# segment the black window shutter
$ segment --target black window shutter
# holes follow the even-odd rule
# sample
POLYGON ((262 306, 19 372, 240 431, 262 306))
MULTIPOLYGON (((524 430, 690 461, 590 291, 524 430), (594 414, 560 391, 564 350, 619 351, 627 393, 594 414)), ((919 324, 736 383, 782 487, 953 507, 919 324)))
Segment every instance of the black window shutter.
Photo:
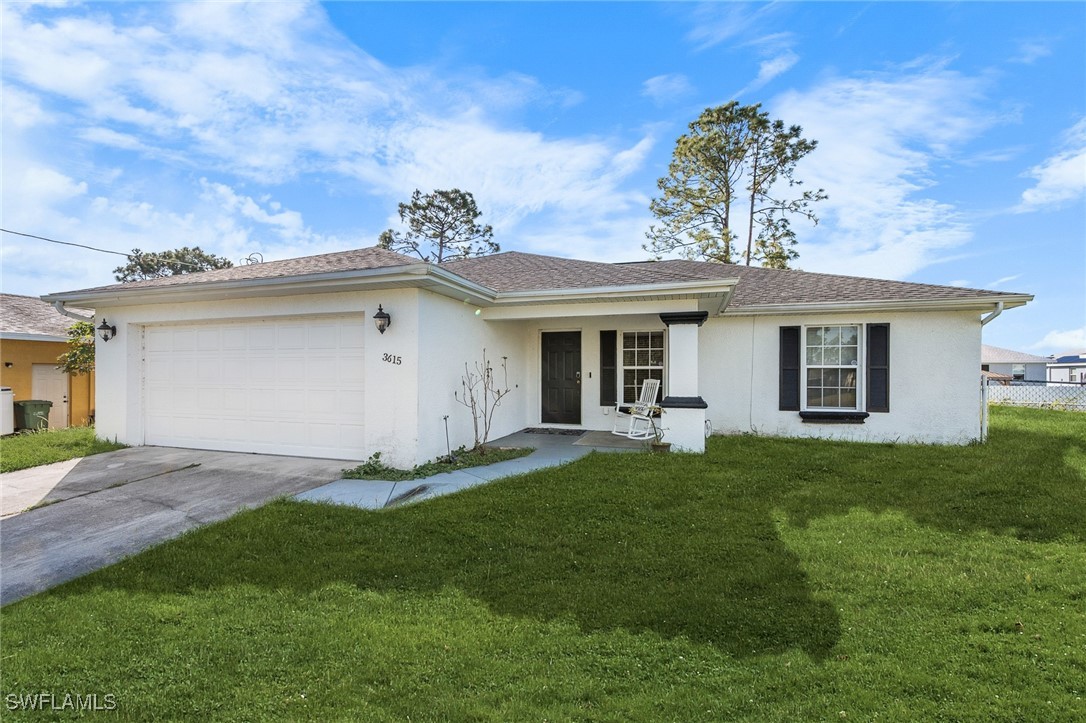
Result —
POLYGON ((889 412, 889 324, 867 324, 867 412, 889 412))
POLYGON ((780 368, 779 409, 783 411, 799 411, 801 387, 800 380, 801 364, 800 327, 796 326, 780 327, 780 368))
POLYGON ((617 401, 617 330, 602 330, 600 334, 600 369, 599 373, 600 395, 600 406, 614 406, 617 401))

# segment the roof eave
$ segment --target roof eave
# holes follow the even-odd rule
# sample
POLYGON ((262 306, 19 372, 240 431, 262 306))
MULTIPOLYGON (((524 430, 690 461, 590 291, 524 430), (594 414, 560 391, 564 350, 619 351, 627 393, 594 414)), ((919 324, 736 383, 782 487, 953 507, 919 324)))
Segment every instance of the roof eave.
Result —
POLYGON ((881 311, 959 311, 974 310, 980 312, 989 311, 996 303, 1002 303, 1004 308, 1013 308, 1024 305, 1034 299, 1033 295, 999 295, 993 296, 952 299, 868 300, 855 301, 773 304, 764 304, 736 307, 731 307, 723 313, 728 316, 749 316, 881 311))
POLYGON ((480 304, 492 303, 494 295, 492 290, 428 263, 420 262, 408 265, 256 279, 247 279, 135 288, 111 287, 102 289, 55 293, 42 296, 43 300, 50 303, 78 304, 97 309, 130 305, 212 300, 253 296, 284 296, 307 293, 322 293, 395 287, 422 287, 454 298, 467 299, 480 304))
POLYGON ((30 341, 53 342, 67 342, 68 338, 66 335, 57 335, 41 333, 0 331, 0 340, 9 341, 30 341))

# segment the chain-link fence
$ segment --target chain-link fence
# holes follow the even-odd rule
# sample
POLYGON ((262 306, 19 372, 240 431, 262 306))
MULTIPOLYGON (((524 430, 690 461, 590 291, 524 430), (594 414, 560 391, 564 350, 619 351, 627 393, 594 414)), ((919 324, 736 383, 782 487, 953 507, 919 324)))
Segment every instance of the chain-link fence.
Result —
POLYGON ((1036 382, 1020 381, 1002 382, 989 380, 987 384, 987 396, 989 403, 995 404, 1086 412, 1086 384, 1067 382, 1036 382))

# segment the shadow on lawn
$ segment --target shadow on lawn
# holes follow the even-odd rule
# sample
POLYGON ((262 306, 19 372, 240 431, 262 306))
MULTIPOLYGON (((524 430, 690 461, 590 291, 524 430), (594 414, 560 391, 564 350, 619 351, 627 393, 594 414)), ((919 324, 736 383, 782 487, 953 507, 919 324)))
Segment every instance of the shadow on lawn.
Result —
POLYGON ((997 430, 986 445, 964 447, 921 447, 906 445, 876 445, 861 447, 799 441, 777 441, 797 447, 794 468, 784 475, 775 506, 787 512, 791 524, 804 525, 816 518, 842 514, 852 507, 863 507, 876 513, 892 510, 901 511, 920 523, 947 532, 984 532, 1015 537, 1024 541, 1046 542, 1068 537, 1086 542, 1086 498, 1082 494, 1086 481, 1086 414, 1066 412, 1076 423, 1065 433, 997 430))
POLYGON ((675 456, 658 467, 645 463, 645 456, 592 455, 577 465, 535 473, 519 480, 381 513, 324 505, 281 501, 202 529, 58 589, 53 594, 69 595, 103 587, 154 593, 183 593, 245 584, 307 592, 341 581, 374 591, 429 594, 452 587, 484 602, 495 614, 572 621, 587 633, 621 629, 708 644, 740 657, 799 649, 819 659, 827 655, 840 635, 840 622, 830 602, 815 599, 797 558, 779 538, 767 508, 735 508, 727 498, 690 477, 678 482, 686 458, 675 456))
POLYGON ((56 590, 54 594, 77 594, 99 586, 146 592, 182 593, 244 584, 308 592, 341 581, 374 591, 427 594, 452 587, 486 603, 494 613, 547 620, 570 619, 587 632, 622 629, 707 643, 741 658, 796 649, 819 659, 828 655, 840 636, 840 620, 830 600, 817 597, 796 555, 783 543, 773 520, 774 510, 784 510, 791 524, 804 525, 816 518, 845 515, 854 507, 899 512, 947 533, 984 531, 1038 541, 1086 536, 1086 503, 1080 494, 1086 477, 1085 417, 1055 431, 1012 426, 994 434, 989 445, 962 448, 855 444, 745 437, 714 439, 706 456, 590 455, 578 463, 413 506, 377 513, 332 506, 279 502, 200 530, 56 590))

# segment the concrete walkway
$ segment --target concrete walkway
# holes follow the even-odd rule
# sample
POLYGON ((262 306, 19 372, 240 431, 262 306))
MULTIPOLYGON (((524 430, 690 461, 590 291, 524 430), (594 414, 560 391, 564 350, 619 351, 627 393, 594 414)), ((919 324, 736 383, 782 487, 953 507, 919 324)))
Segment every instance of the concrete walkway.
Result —
POLYGON ((637 451, 645 448, 645 443, 613 435, 607 432, 587 432, 582 435, 528 432, 522 431, 487 443, 495 447, 534 447, 535 451, 524 457, 488 465, 444 473, 421 479, 401 481, 367 480, 339 480, 295 495, 298 500, 341 504, 370 509, 381 509, 449 494, 480 485, 502 478, 568 463, 586 455, 592 451, 609 452, 637 451))
POLYGON ((84 458, 79 457, 73 459, 21 470, 0 474, 0 519, 21 513, 43 501, 84 458))

